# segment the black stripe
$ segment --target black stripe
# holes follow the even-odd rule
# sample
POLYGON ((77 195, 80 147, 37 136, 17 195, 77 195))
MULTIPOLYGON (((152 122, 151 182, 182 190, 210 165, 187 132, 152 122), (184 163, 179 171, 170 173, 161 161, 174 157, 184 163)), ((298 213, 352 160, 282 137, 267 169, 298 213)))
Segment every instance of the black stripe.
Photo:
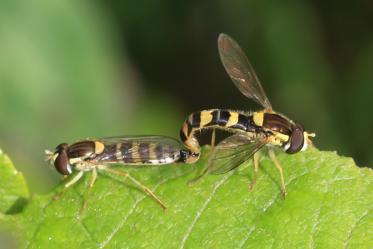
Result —
POLYGON ((230 127, 232 128, 239 129, 245 131, 247 131, 249 125, 249 121, 250 122, 248 117, 242 114, 239 114, 238 117, 238 122, 234 125, 230 127))
POLYGON ((181 129, 179 133, 181 141, 184 143, 187 139, 187 137, 184 133, 183 129, 181 129))
POLYGON ((219 118, 217 122, 218 125, 221 126, 225 126, 227 123, 230 117, 231 116, 229 111, 225 110, 220 110, 220 113, 219 118))
POLYGON ((69 158, 76 158, 88 156, 95 153, 95 144, 94 142, 90 140, 85 140, 87 141, 83 141, 77 142, 73 144, 68 147, 67 152, 69 158))
POLYGON ((186 122, 187 126, 187 130, 186 133, 187 131, 187 136, 191 136, 190 135, 192 131, 192 126, 189 121, 188 119, 186 122))
POLYGON ((192 128, 199 128, 201 120, 201 112, 196 112, 192 114, 192 118, 191 123, 192 128))
POLYGON ((111 144, 113 145, 105 145, 104 151, 100 154, 100 157, 104 158, 105 161, 116 161, 116 153, 117 151, 116 144, 111 144))
POLYGON ((249 115, 248 117, 247 115, 248 120, 248 124, 247 129, 246 131, 255 132, 262 132, 263 130, 264 129, 260 126, 258 126, 254 123, 253 119, 253 115, 249 115))
POLYGON ((132 142, 128 141, 129 142, 123 142, 121 146, 120 150, 122 154, 123 161, 126 163, 132 163, 133 161, 131 150, 132 148, 132 142))
POLYGON ((159 161, 163 159, 164 158, 164 154, 163 149, 164 149, 162 145, 158 144, 155 148, 154 151, 156 155, 157 160, 159 161))
POLYGON ((141 161, 144 163, 149 161, 150 155, 149 147, 150 147, 149 143, 143 143, 145 142, 141 143, 140 142, 139 149, 139 153, 141 161))
POLYGON ((216 125, 218 124, 218 118, 219 110, 215 110, 211 112, 212 117, 211 121, 207 124, 206 123, 205 127, 216 125))
POLYGON ((176 149, 171 146, 167 145, 163 145, 163 154, 161 160, 164 161, 167 159, 171 159, 170 158, 174 159, 175 155, 178 155, 179 154, 179 150, 174 150, 176 149), (174 153, 176 152, 177 154, 174 153))

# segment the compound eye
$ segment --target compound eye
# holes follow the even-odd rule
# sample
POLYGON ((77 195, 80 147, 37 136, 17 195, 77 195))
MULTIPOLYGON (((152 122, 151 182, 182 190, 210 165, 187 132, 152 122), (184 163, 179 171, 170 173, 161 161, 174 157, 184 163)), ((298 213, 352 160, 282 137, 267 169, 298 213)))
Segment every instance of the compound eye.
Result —
POLYGON ((60 174, 64 175, 68 175, 72 173, 71 168, 69 164, 69 160, 67 154, 65 150, 60 150, 58 153, 58 155, 55 160, 54 163, 54 165, 56 169, 60 174))
POLYGON ((294 129, 292 132, 289 143, 290 146, 289 147, 286 151, 287 153, 292 154, 293 154, 300 151, 303 147, 304 143, 304 130, 302 125, 298 124, 296 124, 294 129))

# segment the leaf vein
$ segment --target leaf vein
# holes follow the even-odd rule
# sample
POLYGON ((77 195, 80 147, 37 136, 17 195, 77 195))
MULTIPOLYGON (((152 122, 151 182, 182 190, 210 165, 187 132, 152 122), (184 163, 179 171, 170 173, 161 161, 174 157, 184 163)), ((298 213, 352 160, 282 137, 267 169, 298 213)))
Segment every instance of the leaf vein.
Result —
MULTIPOLYGON (((35 229, 32 235, 30 240, 29 240, 27 245, 25 247, 26 249, 30 248, 30 247, 36 236, 39 230, 45 219, 45 215, 43 215, 43 217, 41 221, 37 224, 35 229)), ((43 207, 42 208, 43 212, 41 213, 44 213, 45 209, 52 203, 53 203, 54 200, 52 199, 43 207)))
POLYGON ((185 246, 186 242, 190 236, 195 225, 207 207, 209 203, 210 203, 216 192, 226 181, 232 174, 233 173, 229 173, 225 176, 216 184, 215 185, 206 201, 204 202, 202 206, 197 212, 195 217, 192 221, 192 222, 188 228, 181 242, 180 248, 185 248, 185 246))
MULTIPOLYGON (((264 213, 271 208, 275 204, 281 193, 281 191, 278 191, 274 198, 270 200, 266 206, 264 208, 262 214, 264 213)), ((255 231, 257 227, 255 226, 254 226, 250 229, 249 230, 247 236, 245 236, 240 244, 239 248, 244 248, 244 246, 250 237, 251 234, 255 231)), ((286 188, 296 180, 300 178, 309 173, 308 171, 307 171, 302 174, 298 176, 291 179, 285 184, 286 188)), ((259 215, 255 220, 254 221, 259 219, 259 215)))
MULTIPOLYGON (((322 208, 323 208, 326 195, 329 191, 330 187, 335 181, 331 181, 331 182, 327 184, 326 190, 323 194, 319 209, 318 208, 317 213, 318 211, 316 219, 311 231, 310 246, 310 248, 314 248, 315 246, 315 238, 317 229, 320 223, 321 214, 322 208)), ((333 172, 332 175, 333 176, 335 175, 337 171, 337 167, 335 167, 333 172)), ((322 163, 326 162, 323 159, 322 163)), ((320 164, 321 166, 321 163, 320 164)))
MULTIPOLYGON (((121 220, 119 222, 115 228, 114 228, 112 233, 107 236, 102 242, 98 244, 99 248, 105 248, 112 239, 119 231, 124 225, 128 219, 134 212, 139 203, 143 201, 144 199, 148 197, 149 196, 145 194, 135 202, 131 209, 125 217, 121 220)), ((176 175, 176 176, 165 179, 157 184, 155 186, 152 190, 154 192, 157 188, 166 183, 179 177, 181 177, 189 173, 188 171, 187 173, 176 175)))
POLYGON ((373 209, 372 207, 371 209, 370 209, 362 214, 362 216, 358 219, 357 220, 351 228, 350 232, 348 234, 345 245, 344 244, 344 248, 349 248, 349 245, 352 238, 352 235, 354 231, 358 225, 365 217, 369 215, 369 214, 373 209))

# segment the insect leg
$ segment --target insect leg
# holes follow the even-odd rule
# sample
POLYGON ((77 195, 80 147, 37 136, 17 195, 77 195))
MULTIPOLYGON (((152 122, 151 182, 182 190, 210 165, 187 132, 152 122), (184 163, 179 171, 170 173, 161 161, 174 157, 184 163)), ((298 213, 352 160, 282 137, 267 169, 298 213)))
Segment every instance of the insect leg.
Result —
POLYGON ((58 194, 53 197, 55 201, 59 199, 64 195, 68 188, 72 186, 80 180, 84 173, 84 171, 79 171, 77 175, 72 179, 68 182, 65 185, 63 190, 58 194))
POLYGON ((160 200, 160 198, 155 195, 155 193, 139 181, 132 177, 128 172, 124 172, 117 170, 112 169, 105 167, 100 168, 110 173, 125 177, 129 179, 139 187, 145 192, 149 195, 165 210, 167 210, 167 208, 164 203, 160 200))
POLYGON ((72 186, 77 182, 78 182, 83 175, 84 173, 84 171, 79 171, 79 172, 72 180, 65 184, 65 189, 66 189, 72 186))
POLYGON ((211 143, 211 152, 213 152, 215 147, 216 132, 216 129, 214 128, 212 128, 211 143))
POLYGON ((282 167, 278 160, 277 159, 273 150, 274 149, 269 148, 268 152, 271 159, 280 173, 281 181, 281 190, 283 198, 287 195, 283 173, 282 167))
POLYGON ((204 176, 205 176, 209 169, 209 164, 202 172, 201 174, 189 181, 188 180, 188 184, 187 182, 188 186, 191 186, 195 184, 204 176))
POLYGON ((88 201, 88 199, 90 195, 92 189, 96 181, 97 177, 97 172, 96 168, 93 168, 92 173, 92 175, 90 183, 87 191, 85 197, 83 205, 80 212, 82 213, 87 207, 88 201))
MULTIPOLYGON (((207 166, 202 172, 202 173, 188 182, 188 185, 191 186, 198 182, 208 171, 210 167, 211 163, 210 161, 207 166)), ((212 128, 211 143, 210 155, 214 154, 215 147, 216 135, 216 129, 214 128, 212 128)))
POLYGON ((252 191, 254 187, 256 184, 257 177, 259 168, 260 152, 261 151, 257 151, 253 156, 254 172, 253 178, 250 184, 249 185, 248 190, 251 191, 252 191))

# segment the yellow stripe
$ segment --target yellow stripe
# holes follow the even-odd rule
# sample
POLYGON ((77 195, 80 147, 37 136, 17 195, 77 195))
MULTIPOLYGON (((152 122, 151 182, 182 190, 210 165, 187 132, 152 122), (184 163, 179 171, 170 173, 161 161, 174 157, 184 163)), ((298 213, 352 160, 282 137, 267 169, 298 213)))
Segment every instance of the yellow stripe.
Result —
POLYGON ((115 153, 116 158, 118 161, 122 161, 123 160, 123 156, 121 151, 122 143, 118 143, 116 146, 116 155, 115 153))
POLYGON ((97 154, 97 155, 102 153, 104 151, 105 145, 102 143, 98 141, 96 141, 94 142, 95 146, 95 154, 97 154))
POLYGON ((239 113, 235 112, 230 112, 230 116, 228 121, 226 125, 226 127, 229 127, 234 125, 237 124, 239 115, 239 113))
POLYGON ((201 111, 200 118, 200 123, 199 127, 202 128, 206 126, 206 125, 212 121, 213 117, 211 113, 211 111, 208 111, 204 110, 206 111, 201 111))
POLYGON ((264 113, 262 112, 254 112, 253 116, 253 120, 254 122, 257 126, 261 126, 263 125, 264 117, 264 113))
POLYGON ((131 151, 133 163, 141 163, 142 161, 141 162, 141 157, 139 151, 139 143, 137 142, 133 142, 132 146, 131 151))
POLYGON ((156 145, 151 143, 149 145, 149 159, 153 161, 155 159, 157 159, 156 153, 155 151, 156 145))

